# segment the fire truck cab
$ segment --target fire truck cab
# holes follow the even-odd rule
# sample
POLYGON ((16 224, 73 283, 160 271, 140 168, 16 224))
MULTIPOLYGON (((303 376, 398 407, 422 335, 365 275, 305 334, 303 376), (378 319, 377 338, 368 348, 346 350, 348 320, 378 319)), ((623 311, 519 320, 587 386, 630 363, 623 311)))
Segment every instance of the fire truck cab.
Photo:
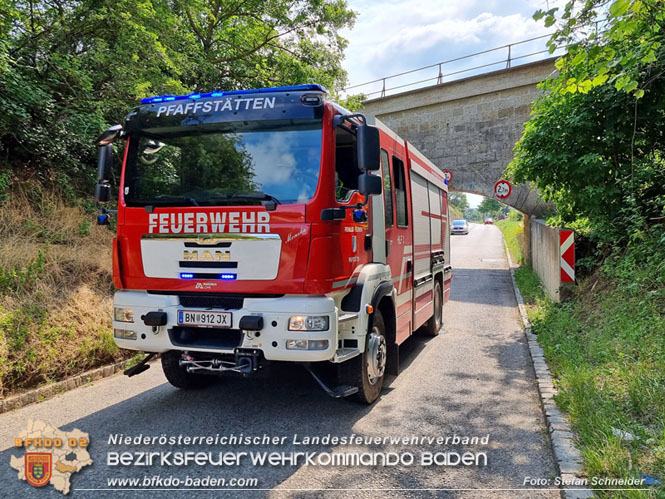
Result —
POLYGON ((117 234, 113 242, 114 308, 113 325, 115 342, 121 347, 151 354, 127 375, 143 372, 151 355, 159 354, 169 383, 184 389, 205 386, 213 375, 230 371, 252 375, 270 361, 301 362, 330 396, 353 396, 369 404, 379 397, 386 372, 398 373, 400 345, 418 329, 435 336, 442 328, 443 306, 449 297, 451 278, 447 186, 442 173, 414 147, 383 124, 369 125, 363 115, 352 113, 326 99, 326 90, 315 84, 288 87, 149 98, 129 113, 123 126, 114 126, 101 135, 96 199, 101 202, 109 201, 113 142, 124 142, 117 210, 106 210, 99 218, 103 224, 111 211, 116 215, 117 234), (333 382, 321 374, 320 364, 337 364, 333 382))

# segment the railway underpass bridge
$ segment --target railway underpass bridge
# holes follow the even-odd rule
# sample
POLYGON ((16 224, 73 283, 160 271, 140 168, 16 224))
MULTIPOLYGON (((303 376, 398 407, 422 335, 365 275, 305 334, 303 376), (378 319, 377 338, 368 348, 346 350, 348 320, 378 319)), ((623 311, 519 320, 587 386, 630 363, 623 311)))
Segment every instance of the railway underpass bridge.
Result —
MULTIPOLYGON (((536 85, 554 71, 554 57, 548 59, 452 81, 397 94, 365 101, 364 113, 385 123, 398 134, 412 143, 442 170, 450 170, 453 176, 449 186, 451 191, 472 193, 494 198, 494 184, 503 177, 503 172, 512 159, 514 145, 521 136, 524 123, 528 120, 532 103, 541 92, 536 85)), ((513 187, 510 197, 501 201, 529 216, 541 216, 545 206, 537 191, 527 183, 513 187)))
MULTIPOLYGON (((555 71, 554 57, 503 69, 388 96, 383 96, 365 101, 364 112, 370 120, 377 118, 414 145, 442 170, 449 170, 453 173, 449 186, 451 191, 472 193, 495 199, 494 184, 503 177, 505 168, 513 159, 513 147, 522 134, 524 123, 529 119, 531 106, 541 92, 536 85, 555 71)), ((538 219, 547 207, 534 187, 527 183, 513 187, 511 194, 501 202, 524 213, 524 255, 539 275, 551 298, 558 301, 566 290, 567 283, 574 280, 574 262, 571 267, 562 262, 571 251, 572 231, 548 226, 538 219)))

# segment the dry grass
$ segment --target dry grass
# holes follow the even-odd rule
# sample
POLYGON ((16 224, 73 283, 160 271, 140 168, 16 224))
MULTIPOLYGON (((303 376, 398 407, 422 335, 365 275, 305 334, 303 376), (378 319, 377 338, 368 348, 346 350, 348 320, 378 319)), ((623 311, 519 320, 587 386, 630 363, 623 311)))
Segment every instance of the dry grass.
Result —
POLYGON ((33 191, 14 192, 0 207, 0 397, 47 381, 62 378, 92 367, 119 359, 126 355, 119 352, 112 339, 111 320, 112 294, 111 243, 113 235, 109 228, 93 225, 95 217, 77 206, 68 206, 56 193, 33 191))

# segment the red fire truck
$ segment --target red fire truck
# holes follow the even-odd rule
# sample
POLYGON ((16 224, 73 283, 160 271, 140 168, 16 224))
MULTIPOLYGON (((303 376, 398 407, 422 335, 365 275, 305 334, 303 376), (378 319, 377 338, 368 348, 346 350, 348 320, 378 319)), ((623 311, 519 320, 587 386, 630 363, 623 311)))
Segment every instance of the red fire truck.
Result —
POLYGON ((379 122, 371 127, 362 114, 352 113, 326 99, 326 90, 316 84, 287 87, 148 98, 129 113, 124 124, 112 127, 101 135, 96 200, 104 203, 110 199, 113 141, 124 141, 117 210, 104 210, 98 221, 105 224, 113 211, 118 233, 113 242, 114 310, 113 324, 115 341, 120 347, 149 353, 143 362, 126 372, 130 377, 145 370, 150 357, 158 353, 168 382, 183 389, 205 386, 213 375, 230 371, 251 375, 270 361, 301 362, 328 394, 337 397, 352 395, 369 404, 378 398, 386 372, 397 374, 399 346, 418 329, 436 336, 442 327, 443 307, 449 296, 451 277, 447 198, 447 185, 441 172, 414 147, 379 122))

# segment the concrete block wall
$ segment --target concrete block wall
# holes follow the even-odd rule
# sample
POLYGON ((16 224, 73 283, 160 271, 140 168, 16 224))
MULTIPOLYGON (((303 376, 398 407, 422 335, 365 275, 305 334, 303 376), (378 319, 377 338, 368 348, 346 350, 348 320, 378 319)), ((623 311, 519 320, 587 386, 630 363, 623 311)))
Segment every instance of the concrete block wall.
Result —
POLYGON ((560 243, 559 228, 549 227, 543 220, 531 218, 530 223, 530 257, 532 267, 539 277, 544 288, 551 299, 557 302, 561 301, 561 294, 560 243))

